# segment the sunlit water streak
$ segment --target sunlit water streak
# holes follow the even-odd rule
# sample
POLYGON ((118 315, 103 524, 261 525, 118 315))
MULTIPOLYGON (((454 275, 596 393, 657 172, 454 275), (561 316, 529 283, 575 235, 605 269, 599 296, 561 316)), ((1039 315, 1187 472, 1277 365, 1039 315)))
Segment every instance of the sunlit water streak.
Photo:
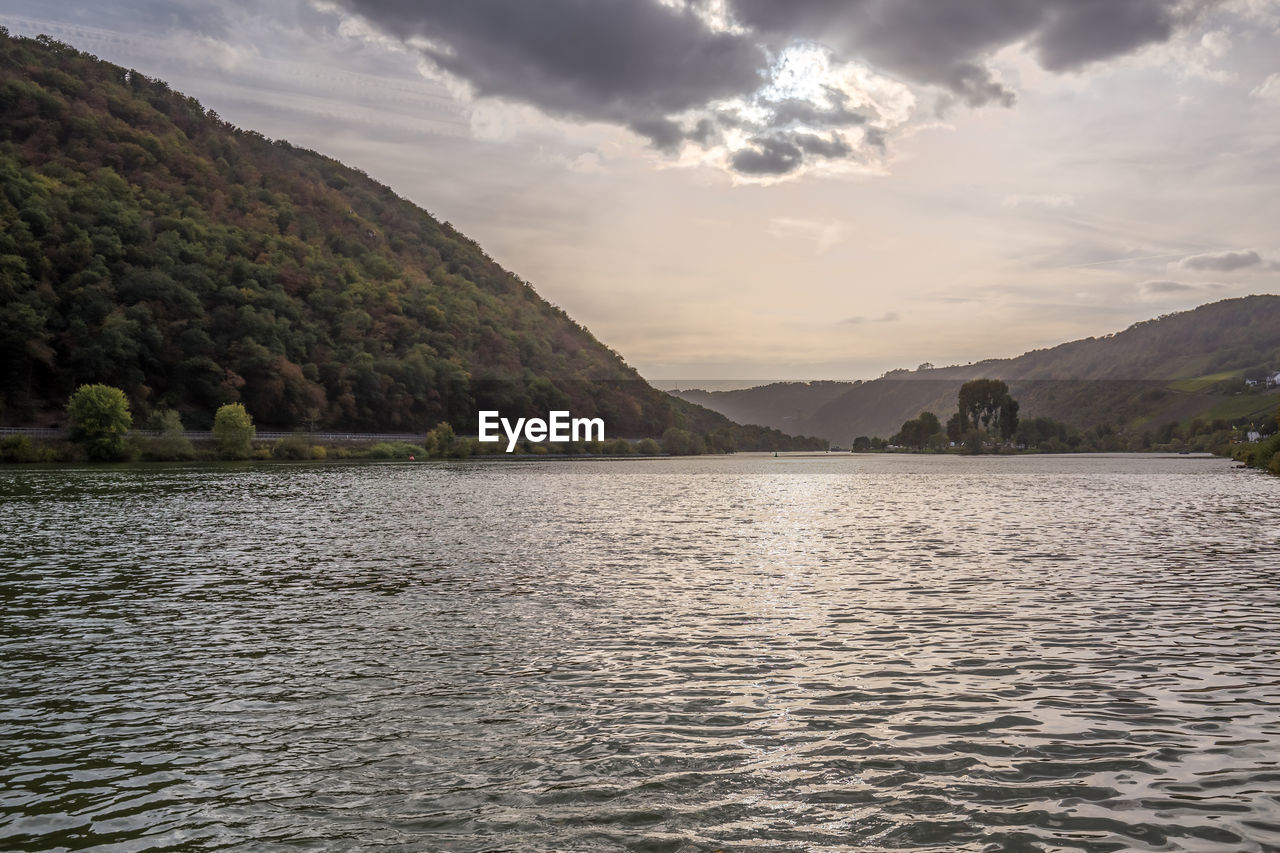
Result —
POLYGON ((241 845, 424 850, 1028 850, 1280 851, 1280 482, 1215 459, 1146 456, 979 458, 827 455, 564 462, 0 469, 0 848, 199 849, 241 845))

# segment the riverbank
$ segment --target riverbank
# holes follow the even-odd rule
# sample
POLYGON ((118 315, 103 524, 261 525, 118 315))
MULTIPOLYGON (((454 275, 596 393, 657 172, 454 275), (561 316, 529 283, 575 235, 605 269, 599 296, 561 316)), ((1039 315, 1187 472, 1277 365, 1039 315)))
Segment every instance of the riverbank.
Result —
POLYGON ((1262 470, 1274 475, 1280 475, 1280 431, 1266 439, 1255 443, 1245 443, 1234 446, 1226 453, 1218 454, 1230 457, 1250 468, 1262 470))
MULTIPOLYGON (((404 460, 501 458, 505 459, 669 457, 699 455, 723 455, 736 452, 769 454, 774 451, 711 450, 705 447, 695 453, 682 435, 668 435, 661 439, 613 439, 605 441, 550 443, 519 442, 512 453, 507 453, 503 443, 483 442, 472 436, 453 437, 443 441, 435 433, 424 436, 380 433, 288 433, 264 431, 255 437, 245 461, 404 460)), ((889 446, 851 451, 856 454, 896 456, 991 455, 995 456, 1080 455, 1100 453, 1134 453, 1167 454, 1205 453, 1232 458, 1247 465, 1280 474, 1280 433, 1263 443, 1190 441, 1134 448, 1099 449, 1093 445, 1040 447, 986 446, 980 454, 965 446, 921 449, 889 446)), ((137 463, 227 461, 209 432, 189 431, 180 436, 138 430, 130 433, 125 457, 115 461, 137 463)), ((23 464, 89 462, 82 448, 53 430, 0 433, 0 463, 23 464)), ((851 453, 841 448, 795 451, 822 455, 851 453)))
MULTIPOLYGON (((384 436, 347 433, 339 440, 325 440, 309 434, 284 434, 280 437, 271 434, 253 439, 249 454, 238 458, 255 461, 379 460, 415 460, 498 456, 505 457, 608 457, 692 455, 672 452, 656 439, 616 439, 600 442, 570 442, 554 444, 520 443, 510 455, 500 443, 483 443, 473 437, 455 437, 443 443, 431 435, 408 439, 384 440, 384 436)), ((123 462, 165 462, 226 460, 213 439, 207 436, 192 438, 140 432, 129 435, 123 462)), ((0 437, 0 463, 23 464, 48 463, 75 463, 89 461, 83 449, 69 439, 17 433, 0 437)))

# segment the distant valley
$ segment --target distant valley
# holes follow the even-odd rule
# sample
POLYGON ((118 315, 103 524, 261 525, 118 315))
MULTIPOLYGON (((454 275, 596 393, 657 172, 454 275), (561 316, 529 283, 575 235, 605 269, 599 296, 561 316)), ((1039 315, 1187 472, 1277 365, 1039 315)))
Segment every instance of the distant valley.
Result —
POLYGON ((958 389, 966 380, 982 377, 1006 380, 1024 418, 1049 417, 1080 429, 1105 424, 1138 432, 1197 418, 1235 420, 1273 417, 1280 395, 1280 388, 1268 387, 1268 379, 1280 370, 1280 295, 1259 295, 1222 301, 1139 323, 1115 334, 1071 342, 1008 359, 993 359, 961 366, 894 372, 868 382, 778 382, 748 389, 713 391, 689 387, 672 392, 683 399, 713 409, 736 421, 766 425, 789 432, 817 435, 846 448, 857 435, 886 437, 926 409, 943 417, 955 409, 958 389))

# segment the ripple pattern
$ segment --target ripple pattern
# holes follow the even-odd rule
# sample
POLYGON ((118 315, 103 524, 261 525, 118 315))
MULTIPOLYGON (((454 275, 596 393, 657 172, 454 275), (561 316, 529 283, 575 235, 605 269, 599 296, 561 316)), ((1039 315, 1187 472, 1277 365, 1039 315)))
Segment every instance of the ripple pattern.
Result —
POLYGON ((32 850, 375 849, 465 851, 1280 851, 1280 482, 1211 458, 1139 456, 978 458, 889 456, 739 457, 664 460, 0 469, 0 849, 32 850))

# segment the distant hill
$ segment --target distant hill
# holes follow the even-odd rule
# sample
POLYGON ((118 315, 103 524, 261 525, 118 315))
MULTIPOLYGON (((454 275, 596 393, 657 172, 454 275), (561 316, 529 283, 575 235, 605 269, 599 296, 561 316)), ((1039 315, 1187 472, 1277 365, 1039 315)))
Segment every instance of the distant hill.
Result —
POLYGON ((925 409, 943 418, 955 410, 958 387, 970 378, 1003 378, 1021 404, 1022 417, 1051 417, 1081 429, 1102 424, 1141 430, 1197 417, 1234 419, 1263 416, 1276 410, 1276 393, 1246 386, 1245 377, 1280 370, 1280 296, 1264 295, 1225 300, 1136 324, 1119 333, 1071 342, 1008 359, 994 359, 962 366, 913 371, 897 371, 870 382, 775 383, 751 389, 723 392, 680 390, 678 396, 741 420, 817 435, 846 447, 856 435, 888 437, 925 409))
POLYGON ((445 419, 461 431, 474 431, 477 409, 491 408, 516 417, 565 407, 578 416, 604 416, 611 436, 657 436, 673 425, 701 433, 730 429, 741 447, 789 447, 790 438, 769 430, 739 428, 723 416, 655 391, 613 351, 485 254, 477 244, 360 172, 319 154, 234 127, 168 85, 45 38, 12 38, 0 31, 0 424, 56 423, 69 393, 81 383, 106 382, 125 389, 139 421, 157 407, 177 408, 189 427, 207 427, 218 405, 241 400, 261 425, 384 431, 426 430, 445 419))

